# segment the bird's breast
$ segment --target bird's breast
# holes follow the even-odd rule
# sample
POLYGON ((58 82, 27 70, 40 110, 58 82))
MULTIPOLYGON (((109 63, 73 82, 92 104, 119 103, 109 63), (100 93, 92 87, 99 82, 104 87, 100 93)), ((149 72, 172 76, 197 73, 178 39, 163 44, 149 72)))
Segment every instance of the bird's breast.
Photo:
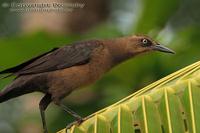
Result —
POLYGON ((98 79, 104 74, 111 69, 113 65, 112 66, 112 62, 113 64, 111 56, 108 50, 109 49, 104 48, 106 49, 100 50, 99 51, 97 50, 93 55, 90 62, 88 64, 88 68, 90 77, 96 80, 97 79, 98 79))

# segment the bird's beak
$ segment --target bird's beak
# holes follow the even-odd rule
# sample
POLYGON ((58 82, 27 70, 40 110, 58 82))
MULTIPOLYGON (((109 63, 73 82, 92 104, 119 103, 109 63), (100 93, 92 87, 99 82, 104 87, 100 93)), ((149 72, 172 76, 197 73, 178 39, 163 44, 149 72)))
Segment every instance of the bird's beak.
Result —
POLYGON ((172 50, 162 45, 158 44, 153 46, 153 50, 154 50, 167 53, 175 54, 176 53, 172 50))

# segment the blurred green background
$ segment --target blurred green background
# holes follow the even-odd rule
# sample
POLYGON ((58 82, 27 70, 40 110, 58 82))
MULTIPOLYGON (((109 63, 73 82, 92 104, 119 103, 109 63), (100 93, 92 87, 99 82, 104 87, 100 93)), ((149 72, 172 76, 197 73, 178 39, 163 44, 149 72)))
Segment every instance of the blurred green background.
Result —
MULTIPOLYGON (((81 115, 86 116, 115 102, 125 97, 139 89, 165 76, 194 62, 199 60, 200 50, 200 0, 169 0, 165 1, 159 0, 80 0, 73 1, 67 0, 65 2, 73 3, 77 2, 86 4, 82 9, 75 9, 70 12, 60 12, 56 11, 48 12, 28 12, 24 11, 20 12, 10 10, 12 2, 21 2, 17 1, 2 0, 0 3, 0 70, 14 66, 53 48, 71 43, 76 41, 92 39, 104 39, 136 34, 145 34, 150 36, 160 42, 160 43, 169 47, 176 51, 176 55, 171 55, 159 53, 151 53, 147 55, 142 55, 128 61, 118 66, 108 73, 100 80, 93 85, 77 91, 63 100, 67 105, 81 115)), ((38 108, 38 104, 42 96, 40 93, 33 93, 9 101, 5 103, 0 104, 0 133, 38 133, 42 132, 42 125, 38 108)), ((53 133, 65 127, 68 123, 74 121, 71 117, 53 104, 47 109, 47 122, 49 131, 53 133)), ((1 89, 13 79, 9 78, 0 81, 0 87, 1 89)), ((39 2, 50 3, 54 2, 63 3, 65 1, 57 0, 46 1, 44 0, 39 2)), ((33 3, 33 0, 29 0, 28 3, 33 3)))

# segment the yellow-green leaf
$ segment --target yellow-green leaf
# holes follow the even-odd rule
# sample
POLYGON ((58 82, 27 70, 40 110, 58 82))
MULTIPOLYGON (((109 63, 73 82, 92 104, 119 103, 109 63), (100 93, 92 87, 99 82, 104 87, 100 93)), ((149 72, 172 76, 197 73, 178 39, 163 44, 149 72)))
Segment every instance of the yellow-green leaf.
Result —
MULTIPOLYGON (((89 116, 78 126, 75 123, 70 129, 66 130, 71 133, 136 133, 196 133, 200 133, 200 81, 200 61, 167 76, 160 80, 155 82, 112 105, 101 110, 89 116)), ((58 133, 65 133, 65 130, 63 130, 58 133)))

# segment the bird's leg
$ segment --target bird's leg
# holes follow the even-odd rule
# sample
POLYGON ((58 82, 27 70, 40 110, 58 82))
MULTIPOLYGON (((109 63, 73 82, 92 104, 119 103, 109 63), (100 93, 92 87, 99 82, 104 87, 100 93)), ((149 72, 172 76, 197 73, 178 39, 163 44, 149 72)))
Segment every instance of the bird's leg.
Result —
POLYGON ((76 121, 67 125, 66 128, 66 130, 72 126, 74 124, 80 124, 83 120, 83 118, 72 110, 67 107, 63 104, 59 102, 56 102, 56 106, 57 105, 63 109, 65 111, 76 119, 76 121))
POLYGON ((77 121, 82 120, 82 117, 72 110, 67 107, 63 104, 59 102, 60 103, 56 103, 56 105, 58 105, 60 107, 69 114, 74 117, 77 121))
POLYGON ((46 126, 45 111, 48 106, 51 102, 51 95, 50 94, 46 94, 41 100, 39 104, 40 112, 42 120, 43 127, 43 131, 44 133, 48 133, 47 126, 46 126))

